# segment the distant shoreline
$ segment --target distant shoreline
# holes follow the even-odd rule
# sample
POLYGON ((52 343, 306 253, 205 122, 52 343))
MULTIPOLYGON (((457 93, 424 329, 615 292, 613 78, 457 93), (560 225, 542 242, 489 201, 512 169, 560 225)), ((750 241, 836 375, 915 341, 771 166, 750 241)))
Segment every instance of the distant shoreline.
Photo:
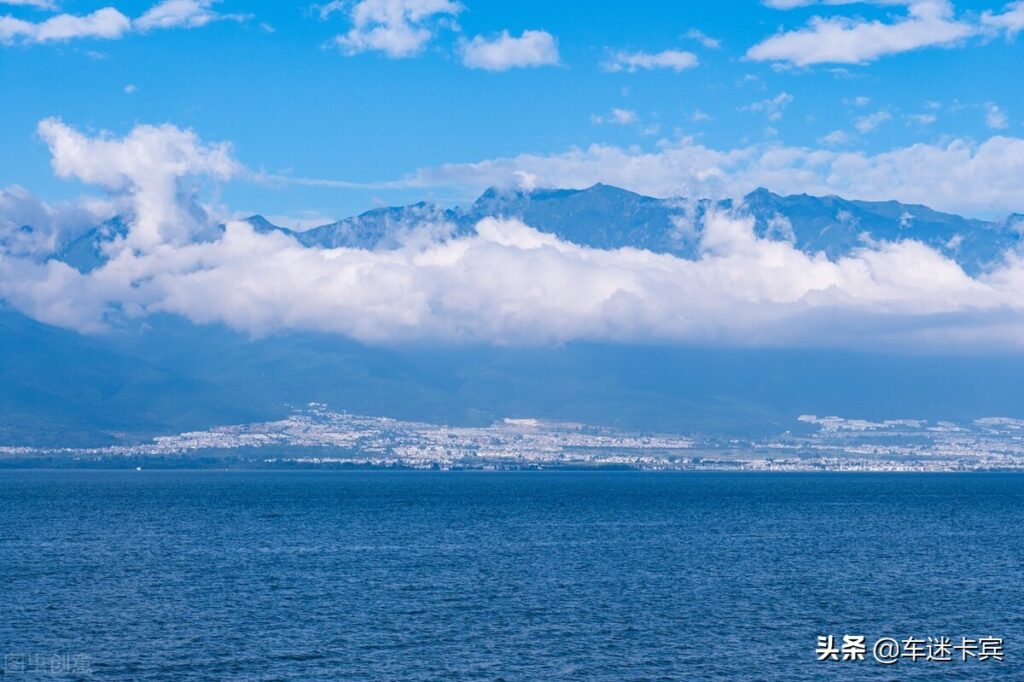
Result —
POLYGON ((322 472, 326 473, 363 472, 482 473, 640 473, 663 474, 695 473, 796 474, 831 473, 840 474, 991 474, 1024 473, 1024 468, 1006 467, 970 467, 924 468, 907 465, 827 467, 820 466, 759 468, 738 460, 737 466, 715 465, 650 468, 610 464, 581 465, 577 464, 482 466, 477 467, 461 466, 440 467, 413 466, 397 463, 389 465, 293 463, 289 464, 248 461, 214 460, 207 461, 181 460, 176 462, 130 461, 119 463, 107 460, 90 463, 47 459, 32 460, 20 459, 0 459, 0 472, 61 471, 149 471, 172 472, 176 471, 245 472, 322 472))

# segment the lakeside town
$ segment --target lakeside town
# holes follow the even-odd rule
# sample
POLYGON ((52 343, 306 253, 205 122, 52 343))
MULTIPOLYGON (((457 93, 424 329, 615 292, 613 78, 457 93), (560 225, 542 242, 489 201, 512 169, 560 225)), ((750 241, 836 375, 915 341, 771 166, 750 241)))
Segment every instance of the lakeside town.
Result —
POLYGON ((123 466, 142 459, 186 466, 191 462, 220 462, 234 466, 275 467, 359 467, 433 469, 614 468, 652 470, 853 471, 957 471, 1024 470, 1024 420, 992 417, 965 424, 903 419, 873 421, 832 416, 801 415, 792 429, 774 438, 724 439, 666 434, 630 433, 602 426, 511 417, 482 427, 458 427, 331 411, 326 404, 311 403, 284 419, 188 432, 133 444, 90 448, 43 448, 0 446, 0 465, 21 466, 48 463, 123 466))

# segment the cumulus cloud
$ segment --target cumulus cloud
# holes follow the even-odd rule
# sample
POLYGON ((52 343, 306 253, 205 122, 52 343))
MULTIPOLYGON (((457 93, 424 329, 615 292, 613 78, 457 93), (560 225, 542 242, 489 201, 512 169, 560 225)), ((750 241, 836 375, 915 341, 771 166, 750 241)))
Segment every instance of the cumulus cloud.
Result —
POLYGON ((879 127, 882 123, 892 120, 892 116, 888 111, 880 110, 859 118, 855 122, 855 128, 862 133, 868 133, 873 131, 879 127))
POLYGON ((479 35, 461 45, 462 63, 470 68, 498 71, 505 71, 513 68, 534 67, 559 64, 560 60, 556 39, 550 33, 540 30, 525 30, 520 37, 514 37, 506 30, 496 37, 490 39, 479 35))
POLYGON ((60 42, 80 38, 113 39, 120 38, 131 30, 131 20, 114 7, 106 7, 85 15, 58 14, 38 23, 7 16, 0 17, 0 42, 8 44, 18 41, 38 44, 52 42, 60 42))
MULTIPOLYGON (((66 13, 56 14, 42 21, 34 22, 7 16, 0 17, 0 43, 9 44, 15 43, 36 44, 67 41, 77 39, 118 39, 134 31, 146 32, 155 29, 200 27, 216 20, 228 19, 240 21, 248 18, 242 15, 218 13, 211 8, 220 0, 163 0, 149 9, 141 16, 133 21, 114 7, 106 7, 85 15, 75 15, 66 13)), ((53 3, 21 2, 42 9, 56 9, 53 3)), ((2 4, 20 4, 7 2, 2 4)))
POLYGON ((512 220, 485 218, 472 236, 385 251, 305 248, 282 234, 257 234, 246 223, 230 223, 220 240, 167 247, 146 253, 123 251, 102 267, 84 275, 57 261, 42 263, 2 255, 0 294, 38 319, 86 331, 97 330, 119 318, 171 312, 197 323, 222 323, 257 336, 291 329, 338 333, 373 344, 424 340, 461 343, 544 344, 578 340, 721 343, 743 345, 895 345, 930 342, 941 347, 977 341, 1019 347, 1022 339, 1024 270, 1018 262, 975 280, 937 252, 915 242, 877 244, 835 261, 798 251, 785 240, 757 239, 749 219, 714 213, 704 221, 699 258, 693 261, 633 249, 603 250, 576 246, 512 220))
POLYGON ((711 49, 719 49, 721 46, 721 41, 706 34, 700 30, 695 28, 690 28, 684 35, 686 38, 697 41, 706 48, 711 49))
POLYGON ((1013 37, 1024 29, 1024 0, 1019 0, 1006 6, 1005 11, 1001 13, 994 13, 990 11, 984 12, 982 16, 982 24, 987 27, 999 30, 1005 31, 1008 37, 1013 37))
POLYGON ((219 20, 244 20, 248 16, 233 14, 221 14, 211 8, 220 0, 165 0, 150 8, 133 23, 138 30, 145 31, 156 29, 179 28, 197 28, 219 20))
POLYGON ((490 186, 519 186, 525 176, 534 186, 585 188, 599 181, 655 196, 725 197, 739 196, 761 186, 783 193, 834 194, 868 200, 897 200, 971 214, 1020 211, 1024 204, 1024 138, 995 136, 981 143, 968 139, 954 139, 938 144, 916 144, 877 153, 808 148, 765 143, 730 149, 718 149, 700 144, 690 137, 661 142, 654 151, 597 144, 550 155, 530 154, 424 168, 387 185, 391 187, 458 187, 470 194, 490 186))
POLYGON ((406 58, 420 53, 434 36, 437 27, 446 25, 464 9, 462 5, 451 0, 360 0, 354 3, 338 0, 321 7, 321 18, 326 18, 335 13, 346 11, 351 28, 345 33, 335 37, 335 43, 347 54, 352 55, 370 51, 379 51, 392 58, 406 58))
POLYGON ((678 72, 697 66, 699 61, 696 55, 691 52, 678 50, 665 50, 657 53, 619 51, 612 53, 610 57, 603 65, 604 69, 611 72, 626 72, 633 73, 639 70, 669 69, 678 72))
POLYGON ((829 145, 843 145, 849 143, 851 139, 849 134, 842 130, 837 129, 823 136, 820 141, 829 145))
POLYGON ((191 238, 205 211, 193 201, 197 189, 188 185, 190 179, 202 176, 228 178, 239 169, 226 144, 207 145, 202 143, 194 132, 167 125, 157 126, 139 125, 121 139, 106 133, 90 138, 54 117, 39 122, 38 133, 50 148, 53 169, 59 177, 77 179, 103 188, 114 194, 127 195, 132 198, 133 226, 125 242, 126 247, 145 250, 167 242, 182 243, 191 238))
MULTIPOLYGON (((147 248, 112 249, 105 264, 84 274, 59 261, 25 257, 4 238, 0 252, 0 297, 36 319, 88 332, 156 313, 178 314, 198 323, 221 323, 254 335, 300 330, 336 333, 375 344, 424 340, 455 343, 543 344, 582 340, 861 347, 976 347, 981 344, 1020 348, 1024 343, 1024 260, 1012 252, 998 268, 973 279, 943 254, 915 241, 870 242, 837 260, 796 250, 791 243, 792 228, 782 221, 773 226, 774 238, 757 237, 750 217, 712 209, 701 222, 695 261, 631 248, 604 250, 575 245, 515 220, 485 218, 466 236, 437 238, 450 232, 428 222, 395 250, 305 248, 285 233, 257 233, 245 222, 231 222, 212 239, 181 239, 188 230, 163 228, 192 211, 192 200, 181 188, 182 177, 204 174, 215 180, 229 175, 236 166, 222 145, 205 144, 191 133, 169 126, 140 126, 122 138, 85 136, 53 119, 39 126, 53 152, 55 170, 121 195, 134 209, 128 238, 141 233, 147 248)), ((11 204, 32 220, 52 215, 17 190, 0 195, 0 215, 12 213, 11 204)))
POLYGON ((16 185, 0 189, 0 250, 11 255, 35 258, 43 258, 54 253, 62 246, 99 223, 112 217, 120 207, 112 200, 88 198, 52 205, 43 202, 22 187, 16 185))
MULTIPOLYGON (((907 3, 907 15, 890 23, 876 20, 851 19, 844 17, 823 18, 814 16, 805 28, 779 33, 751 47, 746 54, 749 60, 787 63, 802 67, 822 63, 862 64, 873 61, 883 56, 929 47, 948 47, 978 33, 976 25, 955 18, 952 4, 947 0, 913 0, 907 3)), ((881 4, 902 4, 894 1, 881 4)))

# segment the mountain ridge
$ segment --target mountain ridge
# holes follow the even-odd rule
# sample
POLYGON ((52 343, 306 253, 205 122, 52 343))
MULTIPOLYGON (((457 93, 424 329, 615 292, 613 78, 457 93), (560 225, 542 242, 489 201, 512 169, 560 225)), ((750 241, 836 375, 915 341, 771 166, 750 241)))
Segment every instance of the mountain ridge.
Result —
MULTIPOLYGON (((1013 213, 1000 220, 985 220, 937 211, 923 205, 898 202, 852 200, 834 195, 818 196, 805 194, 781 195, 759 187, 738 201, 652 197, 601 183, 582 189, 557 189, 512 190, 489 188, 468 206, 445 208, 423 201, 403 206, 379 207, 301 232, 277 225, 257 213, 245 219, 259 233, 276 232, 290 236, 304 246, 326 248, 394 249, 402 245, 415 231, 431 225, 434 237, 444 239, 472 234, 477 223, 485 217, 517 218, 540 231, 583 246, 602 249, 637 248, 693 260, 700 256, 699 241, 705 215, 710 209, 735 210, 754 219, 755 231, 759 238, 788 241, 807 254, 822 253, 834 261, 871 241, 918 240, 948 256, 973 277, 998 263, 1005 251, 1020 245, 1024 214, 1013 213)), ((127 231, 126 220, 116 216, 51 255, 86 273, 103 263, 103 245, 127 231)))

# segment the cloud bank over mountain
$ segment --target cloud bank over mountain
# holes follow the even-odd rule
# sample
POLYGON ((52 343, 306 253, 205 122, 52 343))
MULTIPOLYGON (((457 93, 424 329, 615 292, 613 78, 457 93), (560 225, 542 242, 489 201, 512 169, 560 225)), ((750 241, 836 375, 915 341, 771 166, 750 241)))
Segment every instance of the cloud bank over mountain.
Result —
POLYGON ((654 151, 600 144, 553 154, 523 154, 464 163, 451 163, 420 169, 390 186, 421 187, 467 187, 477 191, 489 186, 583 188, 599 182, 654 196, 737 197, 762 186, 781 193, 833 194, 865 200, 892 200, 925 204, 936 209, 972 213, 1014 212, 1024 205, 1024 139, 998 135, 979 143, 969 139, 952 139, 940 144, 920 143, 876 153, 822 149, 762 143, 731 149, 716 149, 688 137, 660 143, 654 151))
MULTIPOLYGON (((170 126, 139 126, 124 137, 86 135, 50 118, 39 125, 58 174, 94 184, 110 193, 107 201, 128 210, 128 234, 105 243, 105 263, 85 273, 44 254, 59 226, 54 208, 36 208, 45 216, 37 250, 8 238, 16 230, 11 217, 0 218, 6 232, 0 263, 0 297, 26 314, 50 324, 91 332, 157 313, 171 313, 201 324, 220 323, 256 336, 296 330, 336 333, 369 343, 427 342, 538 345, 582 340, 759 346, 803 346, 893 349, 928 346, 945 349, 1021 348, 1024 337, 1024 258, 1013 251, 991 269, 972 277, 945 254, 918 241, 871 241, 836 259, 797 250, 782 224, 772 235, 756 236, 753 218, 712 207, 702 218, 695 260, 633 248, 601 249, 574 244, 508 217, 483 218, 471 234, 459 234, 429 218, 407 234, 406 242, 393 250, 307 247, 285 232, 256 230, 247 222, 228 222, 223 232, 214 229, 217 211, 202 200, 204 183, 226 179, 241 168, 226 145, 204 143, 193 133, 170 126)), ((680 230, 686 228, 686 211, 680 207, 680 230)))

